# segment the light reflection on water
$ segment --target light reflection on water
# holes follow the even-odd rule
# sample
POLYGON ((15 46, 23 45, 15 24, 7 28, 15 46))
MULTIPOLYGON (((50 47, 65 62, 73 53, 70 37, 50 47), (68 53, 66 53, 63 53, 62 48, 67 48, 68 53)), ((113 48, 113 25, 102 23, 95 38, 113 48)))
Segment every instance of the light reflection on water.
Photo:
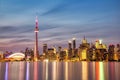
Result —
MULTIPOLYGON (((27 62, 26 65, 26 80, 29 80, 29 62, 27 62)), ((20 80, 22 80, 21 78, 20 80)))
POLYGON ((5 72, 5 80, 8 80, 8 63, 6 63, 5 72))
POLYGON ((88 80, 88 73, 87 75, 88 71, 88 63, 86 62, 82 62, 82 80, 88 80))
POLYGON ((95 63, 96 67, 95 65, 96 73, 96 80, 104 80, 105 78, 104 77, 104 73, 103 62, 97 62, 95 63))
POLYGON ((34 79, 34 80, 38 80, 38 62, 34 62, 34 77, 33 75, 34 79))
POLYGON ((65 62, 65 80, 68 80, 68 62, 65 62))
POLYGON ((120 75, 119 77, 120 69, 120 63, 118 62, 84 62, 86 61, 78 62, 50 62, 47 61, 43 62, 4 62, 6 63, 1 62, 0 65, 0 80, 120 80, 120 75))

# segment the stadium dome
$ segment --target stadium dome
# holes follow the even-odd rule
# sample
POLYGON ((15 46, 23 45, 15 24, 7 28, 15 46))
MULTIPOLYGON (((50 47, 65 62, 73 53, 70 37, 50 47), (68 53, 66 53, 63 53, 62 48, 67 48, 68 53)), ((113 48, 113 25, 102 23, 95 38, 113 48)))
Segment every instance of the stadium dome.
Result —
POLYGON ((9 59, 20 60, 21 60, 25 58, 25 54, 21 53, 14 53, 6 57, 9 59))

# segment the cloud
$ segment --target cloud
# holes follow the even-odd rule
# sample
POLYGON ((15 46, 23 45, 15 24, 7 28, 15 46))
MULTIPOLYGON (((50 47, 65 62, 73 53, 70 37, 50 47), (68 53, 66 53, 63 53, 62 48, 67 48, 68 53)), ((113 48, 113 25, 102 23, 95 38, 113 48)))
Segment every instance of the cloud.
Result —
MULTIPOLYGON (((51 9, 42 14, 41 16, 46 16, 47 15, 54 14, 62 12, 63 9, 64 11, 64 8, 65 4, 60 4, 51 9)), ((66 4, 66 6, 67 6, 67 5, 66 4)))
POLYGON ((20 35, 10 35, 12 36, 8 35, 0 35, 0 39, 4 39, 15 38, 24 38, 26 36, 20 35))
POLYGON ((28 42, 32 42, 34 41, 30 39, 22 38, 23 39, 19 39, 11 40, 10 43, 21 43, 28 42))
POLYGON ((0 26, 0 33, 6 33, 7 32, 8 33, 14 31, 18 30, 17 29, 16 27, 10 26, 0 26))

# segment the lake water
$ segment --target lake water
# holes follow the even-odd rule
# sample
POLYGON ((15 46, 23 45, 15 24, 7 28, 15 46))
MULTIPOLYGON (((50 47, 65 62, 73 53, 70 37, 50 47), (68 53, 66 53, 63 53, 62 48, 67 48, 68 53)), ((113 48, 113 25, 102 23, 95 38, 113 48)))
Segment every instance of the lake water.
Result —
POLYGON ((0 65, 0 80, 120 80, 120 62, 84 62, 86 61, 78 62, 51 62, 45 61, 47 62, 1 62, 0 65))

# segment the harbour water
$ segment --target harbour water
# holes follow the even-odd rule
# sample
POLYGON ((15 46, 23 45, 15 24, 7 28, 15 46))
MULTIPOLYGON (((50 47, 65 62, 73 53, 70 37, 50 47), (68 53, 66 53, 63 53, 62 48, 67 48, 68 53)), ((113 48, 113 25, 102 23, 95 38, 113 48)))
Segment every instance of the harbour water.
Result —
POLYGON ((42 62, 27 62, 21 61, 23 62, 0 62, 0 80, 120 80, 120 62, 88 62, 84 61, 80 62, 50 62, 46 61, 42 62))

